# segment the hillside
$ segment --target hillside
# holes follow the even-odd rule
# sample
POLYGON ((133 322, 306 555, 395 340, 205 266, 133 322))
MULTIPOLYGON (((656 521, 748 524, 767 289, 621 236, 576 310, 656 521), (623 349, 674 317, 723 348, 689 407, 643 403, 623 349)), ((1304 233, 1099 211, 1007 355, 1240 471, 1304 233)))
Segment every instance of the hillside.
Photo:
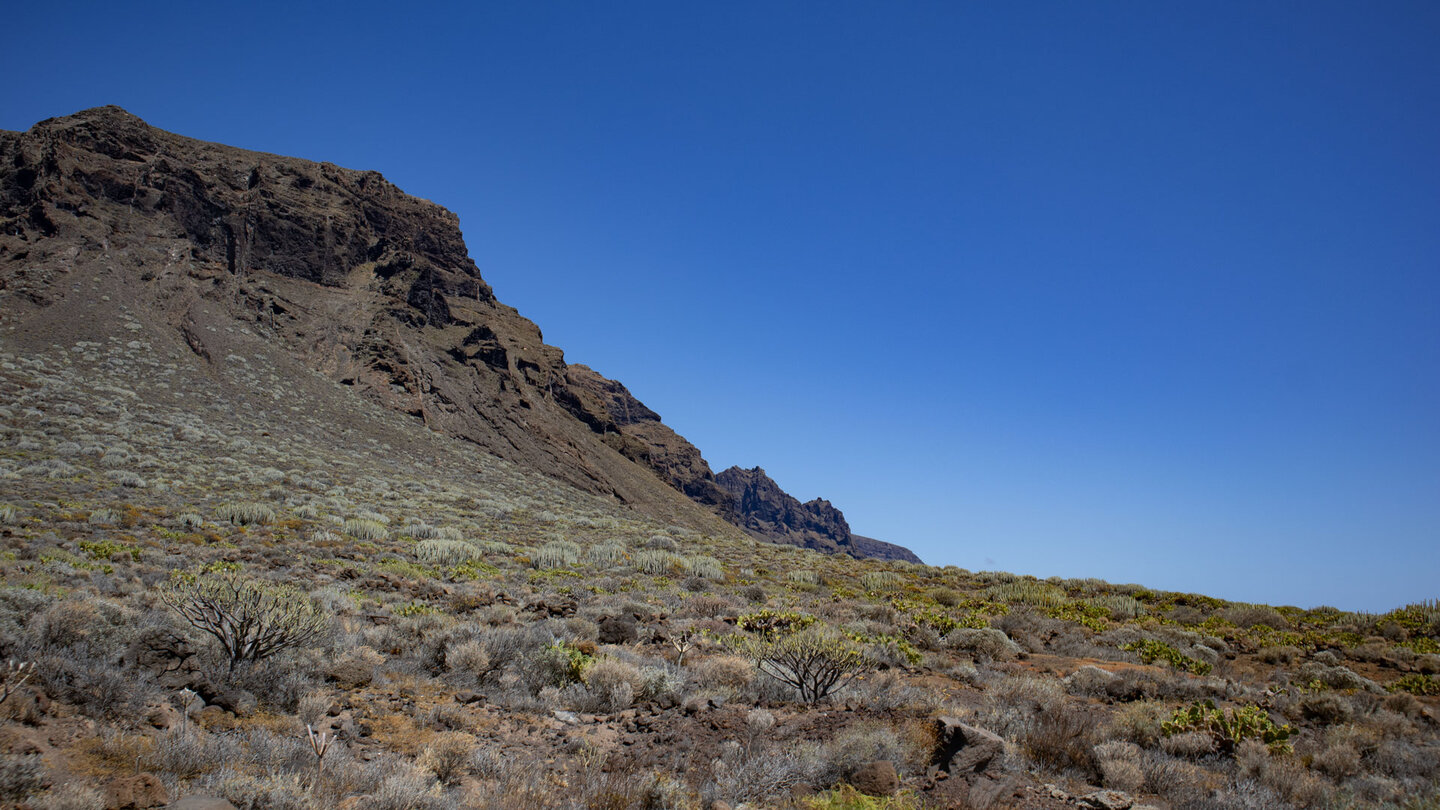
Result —
MULTIPOLYGON (((624 388, 544 343, 540 328, 497 300, 466 251, 456 217, 438 205, 406 195, 377 174, 195 141, 155 129, 117 107, 105 107, 39 123, 28 132, 0 135, 0 283, 16 340, 88 336, 96 303, 74 297, 76 281, 92 278, 114 288, 107 300, 138 317, 166 343, 181 341, 220 378, 231 376, 228 358, 258 352, 321 374, 371 401, 421 420, 426 426, 590 493, 607 495, 652 518, 697 529, 712 529, 715 515, 744 526, 749 518, 716 479, 700 452, 624 388)), ((765 538, 863 555, 840 522, 828 533, 780 531, 765 538)))
POLYGON ((165 808, 257 810, 456 810, 463 808, 910 810, 948 808, 1221 810, 1307 808, 1418 810, 1440 806, 1440 605, 1428 601, 1378 615, 1233 602, 1127 584, 923 565, 853 533, 830 503, 790 498, 759 468, 710 474, 701 457, 623 387, 545 346, 535 326, 494 300, 465 257, 451 216, 366 174, 178 139, 111 108, 53 121, 0 141, 4 225, 0 229, 0 660, 0 809, 165 808), (859 559, 835 537, 875 551, 859 559))

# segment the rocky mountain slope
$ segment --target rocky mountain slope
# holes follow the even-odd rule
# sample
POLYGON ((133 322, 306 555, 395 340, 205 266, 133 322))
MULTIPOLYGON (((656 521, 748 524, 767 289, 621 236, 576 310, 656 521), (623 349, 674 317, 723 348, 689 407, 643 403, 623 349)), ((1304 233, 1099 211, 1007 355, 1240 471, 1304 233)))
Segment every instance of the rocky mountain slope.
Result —
POLYGON ((915 558, 899 547, 856 541, 838 510, 819 500, 803 506, 773 485, 732 488, 720 483, 700 453, 619 383, 565 359, 562 350, 544 343, 540 328, 497 300, 467 252, 454 213, 405 194, 377 174, 202 142, 157 130, 117 107, 104 107, 41 122, 25 133, 0 133, 0 292, 12 340, 46 342, 61 331, 80 335, 92 325, 75 317, 87 282, 107 281, 101 322, 121 311, 158 326, 205 363, 219 383, 233 383, 236 365, 257 354, 314 371, 369 400, 422 420, 426 426, 588 492, 609 496, 649 517, 705 531, 718 531, 718 516, 762 538, 862 556, 915 558))

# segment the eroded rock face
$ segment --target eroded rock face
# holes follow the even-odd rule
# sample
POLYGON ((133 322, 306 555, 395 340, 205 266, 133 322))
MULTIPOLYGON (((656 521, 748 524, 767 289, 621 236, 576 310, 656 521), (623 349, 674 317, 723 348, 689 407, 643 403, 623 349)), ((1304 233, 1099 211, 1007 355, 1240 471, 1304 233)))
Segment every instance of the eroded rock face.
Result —
MULTIPOLYGON (((886 556, 851 538, 838 510, 819 500, 779 519, 765 511, 752 515, 715 476, 699 451, 621 385, 584 366, 566 363, 562 350, 544 343, 540 328, 497 300, 466 251, 456 215, 438 205, 405 194, 378 174, 202 142, 158 130, 115 106, 40 122, 25 133, 0 132, 0 299, 16 342, 43 340, 58 328, 74 329, 76 297, 99 282, 124 291, 114 308, 151 324, 167 324, 174 341, 225 379, 226 358, 269 351, 443 433, 588 492, 609 495, 656 519, 715 533, 726 532, 719 515, 739 526, 773 526, 777 540, 800 536, 827 550, 886 556)), ((768 489, 755 508, 789 503, 768 489)))
POLYGON ((817 499, 803 503, 784 491, 759 467, 748 470, 732 466, 715 476, 716 482, 734 499, 733 512, 729 517, 737 525, 767 539, 833 553, 845 553, 853 556, 921 562, 912 552, 901 547, 853 534, 842 512, 827 500, 817 499))

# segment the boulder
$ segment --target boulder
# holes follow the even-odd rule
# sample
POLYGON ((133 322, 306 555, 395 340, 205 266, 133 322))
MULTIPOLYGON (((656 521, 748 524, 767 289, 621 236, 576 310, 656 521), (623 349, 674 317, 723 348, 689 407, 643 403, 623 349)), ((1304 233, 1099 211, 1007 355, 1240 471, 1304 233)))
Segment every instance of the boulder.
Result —
POLYGON ((216 706, 239 717, 246 717, 254 713, 258 707, 258 701, 254 695, 248 691, 236 689, 223 692, 210 701, 212 705, 216 706))
POLYGON ((892 796, 899 790, 899 777, 892 762, 885 760, 877 760, 861 766, 848 781, 853 788, 861 793, 872 796, 892 796))
POLYGON ((634 643, 638 637, 638 628, 635 619, 629 616, 609 616, 601 619, 598 623, 599 634, 598 639, 601 644, 627 644, 634 643))
POLYGON ((1004 752, 1004 742, 1002 738, 988 731, 964 723, 953 717, 943 716, 937 719, 937 742, 932 761, 932 765, 949 774, 967 774, 985 772, 1004 752))
POLYGON ((168 792, 159 777, 150 772, 136 775, 117 778, 108 784, 105 791, 106 810, 143 810, 165 806, 169 800, 168 792))

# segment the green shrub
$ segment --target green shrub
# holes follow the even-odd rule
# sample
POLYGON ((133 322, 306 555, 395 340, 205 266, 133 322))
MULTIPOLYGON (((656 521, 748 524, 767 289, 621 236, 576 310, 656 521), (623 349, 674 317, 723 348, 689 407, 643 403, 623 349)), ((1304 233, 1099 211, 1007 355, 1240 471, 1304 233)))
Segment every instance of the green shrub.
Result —
POLYGON ((545 544, 535 550, 530 556, 532 564, 538 569, 568 568, 577 564, 580 557, 580 547, 571 541, 557 540, 545 544))
POLYGON ((1211 664, 1186 656, 1174 647, 1154 639, 1146 639, 1141 641, 1122 645, 1120 649, 1137 653, 1143 663, 1150 664, 1158 660, 1162 660, 1174 669, 1185 671, 1200 675, 1208 674, 1213 668, 1211 664))
POLYGON ((724 572, 721 563, 713 557, 701 555, 687 557, 687 564, 692 575, 711 580, 719 581, 724 579, 724 572))
POLYGON ((903 578, 900 574, 890 571, 872 571, 864 574, 861 579, 862 588, 870 592, 880 592, 898 590, 903 583, 903 578))
POLYGON ((221 505, 216 511, 216 517, 218 521, 231 523, 235 525, 264 524, 276 519, 276 511, 269 505, 257 503, 227 503, 221 505))
POLYGON ((817 620, 814 616, 791 611, 775 611, 766 609, 756 613, 742 615, 737 618, 736 625, 739 629, 756 634, 765 639, 772 639, 785 634, 797 632, 815 624, 817 620))
POLYGON ((1291 748, 1289 738, 1293 730, 1289 725, 1276 725, 1266 711, 1258 706, 1250 705, 1234 708, 1218 709, 1213 701, 1205 700, 1175 711, 1171 718, 1161 724, 1161 732, 1166 737, 1194 732, 1209 733, 1222 753, 1232 754, 1243 740, 1254 739, 1263 742, 1274 752, 1288 752, 1291 748))
POLYGON ((790 571, 787 575, 787 581, 793 584, 808 586, 818 586, 822 584, 821 576, 813 570, 801 569, 790 571))
POLYGON ((1088 600, 1088 604, 1104 610, 1110 618, 1116 621, 1124 621, 1136 618, 1145 612, 1141 602, 1132 596, 1121 594, 1104 594, 1088 600))
POLYGON ((1061 607, 1069 602, 1066 592, 1058 586, 1045 582, 1019 580, 990 586, 983 594, 986 599, 998 602, 1015 603, 1047 608, 1061 607))
POLYGON ((433 564, 448 566, 458 566, 470 561, 479 557, 479 550, 472 545, 461 541, 434 539, 421 541, 415 548, 416 557, 422 561, 433 564))
POLYGON ((1417 673, 1411 673, 1403 676, 1387 687, 1392 692, 1406 692, 1413 695, 1424 696, 1440 695, 1440 679, 1417 673))
POLYGON ((585 555, 588 562, 602 568, 607 568, 615 566, 625 561, 627 554, 626 549, 618 543, 609 542, 591 546, 586 550, 585 555))
POLYGON ((126 554, 134 561, 138 562, 142 556, 139 549, 107 539, 96 541, 80 541, 79 546, 91 560, 109 560, 114 554, 121 553, 126 554))
POLYGON ((371 518, 358 517, 347 519, 343 522, 342 531, 359 540, 370 541, 377 541, 386 539, 389 535, 389 531, 385 524, 371 518))
POLYGON ((671 551, 651 549, 638 551, 634 556, 632 562, 638 572, 659 576, 664 575, 683 575, 689 571, 689 561, 684 557, 671 551))
POLYGON ((726 637, 726 644, 732 651, 751 659, 761 673, 795 689, 802 701, 813 703, 824 699, 857 676, 873 668, 856 642, 822 626, 809 626, 799 631, 768 637, 734 635, 726 637))

